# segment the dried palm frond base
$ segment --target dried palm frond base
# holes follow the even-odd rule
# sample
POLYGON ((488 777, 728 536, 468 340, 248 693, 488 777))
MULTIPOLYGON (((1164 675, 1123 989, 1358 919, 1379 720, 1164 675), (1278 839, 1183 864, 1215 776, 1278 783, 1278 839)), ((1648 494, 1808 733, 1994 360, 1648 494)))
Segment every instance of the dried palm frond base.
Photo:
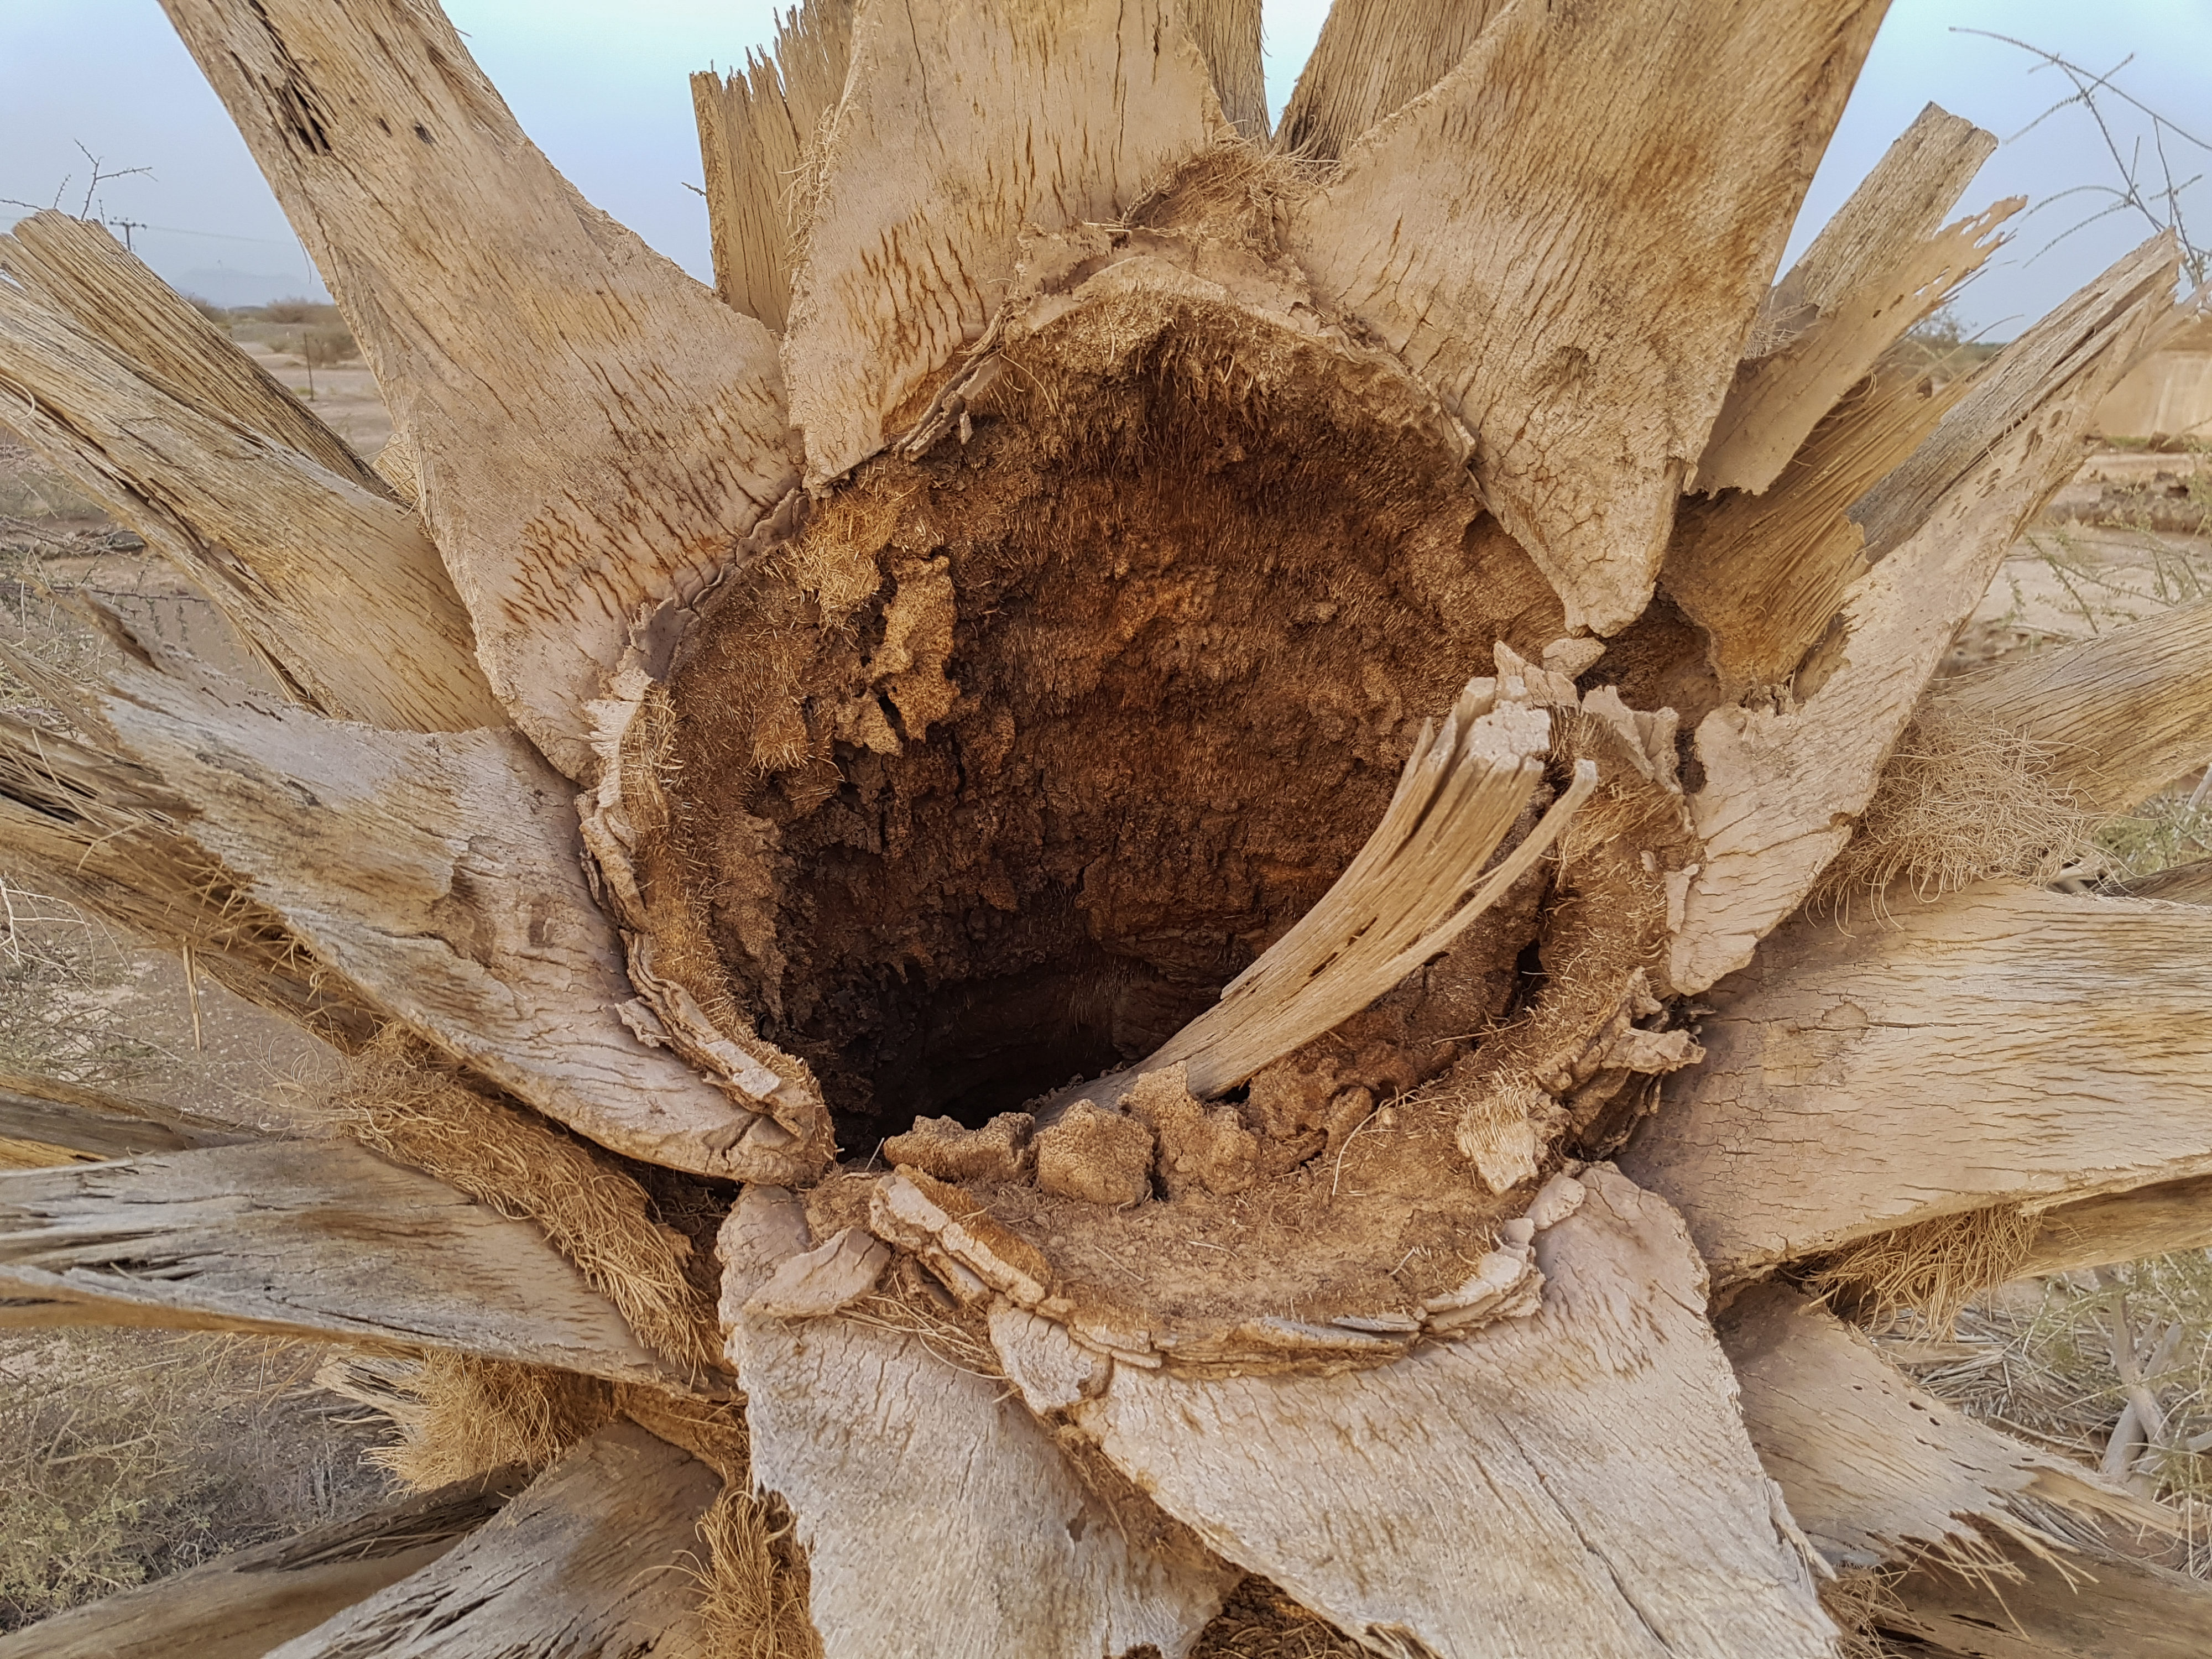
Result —
POLYGON ((793 1535, 793 1520, 779 1498, 750 1494, 741 1481, 728 1484, 700 1524, 709 1556, 700 1611, 712 1652, 722 1659, 820 1659, 823 1644, 808 1616, 809 1575, 805 1558, 793 1535))
POLYGON ((2042 1224, 2042 1217, 2015 1206, 1996 1206, 1949 1215, 1860 1240, 1830 1257, 1812 1274, 1812 1286, 1861 1320, 1881 1323, 1905 1310, 1915 1310, 1932 1328, 1948 1332, 1972 1298, 2016 1277, 2042 1224))
POLYGON ((582 1141, 538 1115, 501 1103, 464 1081, 459 1072, 419 1040, 396 1026, 378 1036, 356 1057, 324 1109, 371 1150, 438 1177, 507 1217, 534 1222, 594 1287, 615 1304, 639 1338, 663 1357, 696 1373, 717 1364, 718 1334, 710 1287, 692 1275, 696 1255, 689 1238, 653 1218, 651 1198, 615 1156, 582 1141))
POLYGON ((1938 698, 1924 707, 1905 732, 1854 836, 1824 872, 1812 902, 1842 911, 1861 898, 1880 908, 1883 892, 1893 887, 1926 897, 1960 890, 1978 881, 2009 877, 2045 885, 2094 853, 2100 817, 2080 805, 2061 775, 2051 746, 2008 730, 1988 717, 1948 707, 1938 698))
POLYGON ((568 1372, 432 1350, 418 1358, 355 1355, 333 1359, 316 1375, 319 1385, 389 1417, 398 1435, 395 1443, 373 1449, 368 1457, 412 1490, 425 1491, 504 1467, 541 1468, 615 1418, 613 1388, 605 1382, 568 1372))

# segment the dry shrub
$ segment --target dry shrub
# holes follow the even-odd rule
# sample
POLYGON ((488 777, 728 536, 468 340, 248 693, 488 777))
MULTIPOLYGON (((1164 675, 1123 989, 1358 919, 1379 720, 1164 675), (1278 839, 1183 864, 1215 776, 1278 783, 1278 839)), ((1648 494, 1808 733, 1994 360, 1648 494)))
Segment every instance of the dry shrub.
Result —
POLYGON ((1814 902, 1840 908, 1863 892, 1879 906, 1883 891, 1901 882, 1923 897, 1953 891, 1980 880, 2008 876, 2044 885, 2091 854, 2100 818, 2081 806, 2055 770, 2051 747, 1938 701, 1923 708, 1905 732, 1851 840, 1824 872, 1814 902))
POLYGON ((700 1522, 709 1555, 701 1610, 711 1651, 725 1659, 821 1659, 823 1648, 809 1617, 810 1576, 804 1553, 799 1548, 787 1509, 775 1494, 753 1496, 742 1480, 730 1481, 700 1522))
POLYGON ((696 1372, 717 1364, 718 1328, 711 1293, 690 1276, 694 1246, 684 1235, 653 1219, 647 1191, 610 1155, 528 1111, 487 1097, 414 1036, 393 1027, 374 1040, 355 1061, 329 1107, 363 1146, 432 1175, 503 1215, 536 1224, 593 1287, 611 1300, 643 1342, 671 1362, 696 1372))
POLYGON ((2027 1257, 2042 1218, 2012 1206, 1996 1206, 1944 1216, 1861 1240, 1832 1255, 1814 1276, 1814 1285, 1867 1320, 1880 1322, 1910 1308, 1936 1329, 1950 1330, 1963 1309, 1980 1292, 2011 1280, 2027 1257))
POLYGON ((353 1355, 332 1361, 317 1374, 317 1382, 331 1391, 372 1407, 394 1425, 398 1439, 370 1450, 367 1458, 413 1490, 423 1491, 513 1465, 538 1469, 611 1420, 615 1413, 612 1386, 603 1381, 568 1372, 433 1349, 418 1358, 353 1355))

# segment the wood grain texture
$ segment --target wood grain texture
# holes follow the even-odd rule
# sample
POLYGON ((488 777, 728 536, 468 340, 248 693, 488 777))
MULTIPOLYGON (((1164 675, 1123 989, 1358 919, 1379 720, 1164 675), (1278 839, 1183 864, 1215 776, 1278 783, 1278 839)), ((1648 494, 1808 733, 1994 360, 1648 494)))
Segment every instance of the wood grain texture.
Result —
POLYGON ((708 1464, 629 1423, 617 1423, 568 1450, 488 1522, 436 1561, 268 1652, 267 1659, 708 1659, 711 1650, 696 1614, 703 1546, 697 1525, 722 1485, 708 1464))
POLYGON ((2205 858, 2167 868, 2146 876, 2133 878, 2112 884, 2111 890, 2123 896, 2198 904, 2212 904, 2212 858, 2205 858))
POLYGON ((772 337, 584 201, 524 136, 444 16, 429 0, 165 0, 165 9, 226 105, 354 330, 417 465, 421 509, 471 615, 488 678, 519 725, 571 776, 590 765, 585 702, 599 694, 640 608, 697 590, 728 558, 737 540, 794 483, 772 337))
POLYGON ((2030 1448, 1980 1424, 1912 1384, 1857 1333, 1791 1286, 1770 1283, 1747 1288, 1715 1322, 1741 1387, 1743 1419, 1766 1472, 1780 1485, 1795 1521, 1832 1567, 1848 1568, 1907 1564, 1929 1554, 1966 1565, 1989 1561, 1993 1540, 2071 1551, 2101 1546, 2100 1523, 2160 1519, 2143 1502, 2069 1460, 2030 1448))
POLYGON ((1575 1215, 1538 1234, 1537 1258, 1547 1281, 1540 1313, 1486 1326, 1467 1340, 1431 1344, 1389 1365, 1332 1376, 1261 1376, 1196 1381, 1116 1363, 1104 1392, 1073 1406, 1068 1415, 1131 1479, 1210 1545, 1382 1652, 1451 1659, 1682 1655, 1829 1655, 1832 1632, 1814 1600, 1811 1575, 1731 1405, 1732 1381, 1704 1316, 1704 1276, 1680 1221, 1666 1205, 1601 1164, 1583 1175, 1589 1197, 1575 1215))
POLYGON ((1957 627, 1978 604, 2018 531, 2073 472, 2091 411, 2133 356, 2135 345, 2170 314, 2176 264, 2170 240, 2158 237, 2130 254, 2016 342, 1986 370, 1989 386, 2005 386, 2003 420, 1987 404, 1964 427, 1954 426, 1987 388, 1981 381, 1874 495, 1930 465, 1947 482, 1905 541, 1847 591, 1839 629, 1800 677, 1801 706, 1720 707, 1698 724, 1695 743, 1706 781, 1690 803, 1705 858, 1686 893, 1668 967, 1676 990, 1694 994, 1749 961, 1759 939, 1798 906, 1847 838, 1957 627), (1928 460, 1931 452, 1954 457, 1970 428, 1978 448, 1960 469, 1928 460))
POLYGON ((445 1184, 343 1142, 277 1141, 145 1157, 125 1162, 0 1174, 0 1325, 108 1324, 276 1332, 314 1340, 446 1349, 668 1387, 673 1374, 636 1341, 617 1313, 535 1229, 478 1206, 445 1184))
POLYGON ((782 351, 793 423, 804 434, 809 484, 836 477, 881 447, 891 416, 984 329, 1006 293, 1024 226, 1056 232, 1082 222, 1117 220, 1167 168, 1228 134, 1209 73, 1172 0, 870 0, 857 14, 847 91, 829 131, 782 351))
POLYGON ((2053 1206, 2043 1212, 2040 1226, 2027 1256, 2016 1269, 2016 1277, 2029 1278, 2138 1261, 2148 1256, 2212 1248, 2212 1175, 2145 1186, 2053 1206))
POLYGON ((1996 1204, 2082 1196, 2212 1171, 2212 970, 2205 914, 2197 908, 1990 884, 1927 903, 1899 902, 1887 918, 1796 920, 1771 937, 1753 965, 1711 989, 1700 1036, 1706 1063, 1670 1079, 1664 1103, 1622 1156, 1624 1170, 1677 1205, 1716 1277, 1725 1282, 1892 1227, 1996 1204))
POLYGON ((775 47, 770 54, 748 52, 745 65, 725 76, 709 70, 693 74, 691 84, 703 167, 717 292, 726 302, 780 333, 785 326, 790 295, 793 195, 821 120, 841 96, 848 66, 854 0, 807 0, 776 18, 775 47))
POLYGON ((1942 701, 2049 746, 2057 781, 2070 788, 2084 808, 2101 813, 2122 813, 2186 773, 2201 771, 2212 758, 2212 603, 2198 602, 2121 626, 2076 644, 2015 653, 1980 673, 1945 686, 1942 701))
POLYGON ((176 392, 278 444, 301 453, 326 470, 374 494, 391 495, 390 487, 373 467, 222 331, 118 242, 104 225, 49 210, 19 220, 0 242, 0 266, 47 308, 65 317, 125 359, 176 392))
POLYGON ((722 1232, 723 1318, 747 1398, 755 1480, 790 1504, 810 1562, 812 1617, 828 1659, 1091 1659, 1152 1643, 1164 1659, 1182 1659, 1239 1576, 1203 1555, 1155 1549, 1127 1535, 1117 1513, 1091 1492, 1004 1382, 954 1368, 917 1335, 851 1318, 785 1322, 744 1308, 779 1262, 809 1245, 802 1206, 789 1193, 748 1186, 722 1232))
POLYGON ((2212 1648, 2212 1592, 2203 1581, 2150 1563, 2106 1554, 2087 1563, 2070 1557, 2055 1562, 2023 1554, 2011 1562, 2018 1575, 1992 1582, 1972 1579, 1933 1565, 1917 1567, 1888 1586, 1898 1606, 1883 1620, 1893 1630, 1937 1643, 1942 1651, 1971 1659, 2199 1659, 2212 1648))
POLYGON ((1269 116, 1262 51, 1262 10, 1261 0, 1183 0, 1182 13, 1185 26, 1207 66, 1223 117, 1241 136, 1258 142, 1269 137, 1269 116))
POLYGON ((617 930, 592 898, 572 797, 558 775, 514 732, 402 734, 323 720, 306 711, 221 702, 149 671, 130 670, 104 708, 120 746, 189 806, 191 836, 361 994, 517 1097, 603 1146, 649 1162, 723 1176, 793 1178, 811 1172, 822 1149, 779 1126, 732 1080, 720 1086, 664 1048, 647 1048, 622 1016, 633 996, 617 930))
POLYGON ((100 1159, 129 1157, 140 1152, 179 1151, 252 1138, 228 1125, 48 1079, 0 1071, 0 1139, 33 1142, 64 1150, 80 1158, 100 1159))
POLYGON ((1613 6, 1508 6, 1450 74, 1353 145, 1334 181, 1309 198, 1292 222, 1289 244, 1323 297, 1361 319, 1437 391, 1477 438, 1474 472, 1490 506, 1560 592, 1570 627, 1609 635, 1635 619, 1650 598, 1683 482, 1703 447, 1803 191, 1885 8, 1882 0, 1638 0, 1613 6))
POLYGON ((1504 7, 1505 0, 1338 0, 1330 9, 1285 111, 1280 134, 1282 148, 1317 159, 1340 158, 1369 129, 1437 84, 1457 65, 1484 28, 1504 7))
POLYGON ((246 424, 258 410, 231 405, 220 377, 206 390, 145 372, 63 318, 0 286, 0 391, 10 394, 11 421, 29 442, 205 592, 277 678, 311 706, 340 717, 405 730, 460 730, 506 724, 476 659, 471 625, 434 546, 413 513, 392 497, 246 424))
POLYGON ((515 1471, 501 1470, 378 1507, 362 1516, 228 1555, 143 1588, 63 1612, 27 1628, 0 1637, 0 1659, 260 1659, 273 1647, 431 1564, 499 1510, 524 1485, 515 1471))

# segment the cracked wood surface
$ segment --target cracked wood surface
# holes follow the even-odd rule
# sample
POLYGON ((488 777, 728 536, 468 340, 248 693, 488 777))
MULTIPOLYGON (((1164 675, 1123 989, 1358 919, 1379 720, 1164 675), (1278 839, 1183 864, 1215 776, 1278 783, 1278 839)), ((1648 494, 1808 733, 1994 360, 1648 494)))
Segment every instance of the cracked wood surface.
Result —
POLYGON ((1336 177, 1301 206, 1288 243, 1322 295, 1376 331, 1470 428, 1479 444, 1474 470, 1488 504, 1561 593, 1570 628, 1610 634, 1627 625, 1649 602, 1685 477, 1702 451, 1806 186, 1886 7, 1882 0, 1638 0, 1608 6, 1509 5, 1450 73, 1351 147, 1336 177))
POLYGON ((524 1485, 519 1472, 504 1469, 380 1506, 362 1516, 227 1555, 155 1583, 60 1613, 0 1639, 0 1659, 262 1659, 273 1647, 434 1562, 501 1508, 524 1485))
POLYGON ((1108 1385, 1066 1389, 1066 1417, 1141 1488, 1218 1552, 1382 1651, 1462 1659, 1760 1655, 1765 1659, 1831 1654, 1832 1630, 1814 1599, 1811 1572, 1733 1408, 1729 1368, 1705 1320, 1704 1273, 1674 1212, 1606 1165, 1583 1173, 1589 1196, 1576 1213, 1537 1234, 1536 1258, 1546 1279, 1542 1309, 1380 1367, 1329 1376, 1267 1375, 1199 1381, 1115 1362, 1108 1385))
POLYGON ((794 483, 773 337, 586 202, 523 134, 441 12, 425 0, 164 0, 164 9, 223 100, 359 340, 418 470, 420 508, 474 623, 477 647, 491 684, 518 724, 571 776, 591 764, 585 702, 598 695, 641 608, 694 592, 721 568, 739 539, 794 483))
POLYGON ((413 512, 391 497, 250 424, 258 410, 230 404, 217 376, 174 382, 132 363, 64 318, 0 286, 0 387, 23 406, 9 413, 23 436, 119 520, 131 526, 207 594, 282 684, 310 705, 336 716, 403 730, 462 730, 507 723, 476 661, 471 624, 434 548, 413 512))
POLYGON ((828 131, 782 351, 793 423, 804 434, 809 484, 831 480, 881 448, 893 416, 987 326, 1013 278, 1020 233, 1116 220, 1172 165, 1228 134, 1206 65, 1170 0, 878 0, 856 15, 846 94, 828 131))
POLYGON ((265 1659, 708 1659, 712 1652, 696 1613, 704 1547, 697 1525, 723 1483, 708 1464, 631 1424, 619 1422, 570 1449, 486 1523, 433 1563, 268 1652, 265 1659))
POLYGON ((668 1387, 673 1374, 636 1340, 617 1313, 535 1229, 477 1205, 446 1184, 341 1141, 276 1141, 143 1157, 133 1161, 0 1173, 0 1326, 100 1324, 267 1331, 316 1340, 343 1340, 409 1348, 434 1347, 668 1387))
POLYGON ((1698 724, 1695 744, 1706 782, 1689 800, 1704 851, 1703 866, 1685 895, 1682 922, 1671 947, 1669 973, 1677 992, 1695 994, 1749 962, 1759 939, 1799 905, 1848 836, 1955 630, 1979 600, 2019 530, 2075 471, 2090 413, 2146 337, 2170 313, 2177 264, 2171 238, 2160 235, 2127 256, 2008 349, 1899 470, 1865 499, 1872 500, 1907 474, 1945 479, 1906 538, 1847 591, 1838 635, 1826 642, 1800 674, 1802 702, 1773 708, 1719 707, 1698 724))
POLYGON ((1711 989, 1700 1032, 1706 1061, 1669 1079, 1665 1102, 1622 1155, 1622 1168, 1677 1206, 1716 1276, 1724 1283, 1893 1227, 1996 1204, 2086 1196, 2212 1171, 2212 959, 2200 908, 1990 884, 1928 903, 1898 902, 1886 918, 1797 920, 1768 939, 1753 965, 1711 989))
POLYGON ((756 1483, 784 1496, 810 1559, 812 1617, 829 1659, 1085 1659, 1152 1643, 1164 1659, 1182 1659, 1238 1577, 1194 1547, 1163 1547, 1143 1538, 1144 1501, 1133 1492, 1112 1506, 1094 1493, 1003 1382, 954 1366, 919 1334, 860 1316, 787 1322, 746 1309, 777 1266, 810 1246, 803 1206, 787 1191, 748 1186, 722 1231, 723 1322, 745 1392, 756 1483))
POLYGON ((412 735, 325 720, 306 711, 220 703, 150 672, 131 671, 103 708, 121 746, 189 805, 190 835, 358 992, 524 1102, 592 1140, 625 1155, 702 1174, 753 1179, 811 1173, 817 1150, 664 1048, 647 1048, 621 1014, 634 996, 617 930, 592 898, 572 797, 557 775, 512 731, 412 735))

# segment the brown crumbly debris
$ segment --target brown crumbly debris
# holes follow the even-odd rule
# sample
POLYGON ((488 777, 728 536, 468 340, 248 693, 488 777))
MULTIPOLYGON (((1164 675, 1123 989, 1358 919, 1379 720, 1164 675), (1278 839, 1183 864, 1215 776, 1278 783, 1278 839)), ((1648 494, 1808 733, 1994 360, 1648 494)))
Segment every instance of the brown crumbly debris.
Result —
POLYGON ((1150 1126, 1157 1137, 1158 1174, 1170 1200, 1194 1189, 1224 1194, 1244 1191, 1257 1179, 1260 1143, 1232 1106, 1208 1109, 1190 1095, 1183 1082, 1183 1067, 1177 1066, 1143 1074, 1121 1103, 1125 1109, 1150 1126))
POLYGON ((1037 1184, 1044 1193, 1117 1207, 1138 1202, 1150 1196, 1154 1139, 1152 1132, 1136 1118, 1105 1109, 1089 1101, 1078 1101, 1060 1121, 1036 1136, 1037 1184))
POLYGON ((1034 1156, 1030 1144, 1035 1121, 1028 1113, 999 1114, 981 1129, 969 1129, 951 1117, 917 1118, 912 1131, 886 1139, 881 1156, 891 1164, 915 1167, 942 1181, 994 1182, 1025 1179, 1034 1156))

